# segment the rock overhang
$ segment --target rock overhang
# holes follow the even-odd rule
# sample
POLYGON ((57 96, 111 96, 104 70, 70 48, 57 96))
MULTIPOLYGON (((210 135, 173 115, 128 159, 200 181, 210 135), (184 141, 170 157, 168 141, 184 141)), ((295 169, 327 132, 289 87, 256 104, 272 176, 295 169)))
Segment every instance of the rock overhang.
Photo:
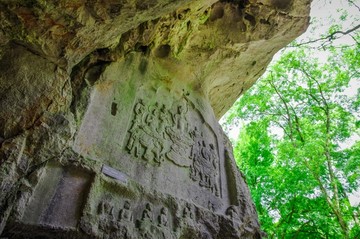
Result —
POLYGON ((6 237, 23 238, 35 238, 39 236, 57 238, 115 237, 120 238, 192 238, 260 238, 262 234, 255 209, 244 177, 236 166, 231 145, 217 121, 236 99, 260 77, 274 54, 307 28, 310 1, 290 0, 286 1, 274 0, 193 1, 153 0, 142 1, 130 0, 70 0, 50 1, 0 0, 0 189, 0 233, 6 237))
POLYGON ((15 42, 51 61, 71 74, 83 62, 92 58, 94 64, 101 61, 111 62, 123 59, 131 52, 137 51, 142 53, 147 62, 154 62, 166 71, 171 80, 185 82, 208 98, 217 118, 221 117, 238 97, 252 85, 262 74, 275 53, 305 31, 308 25, 310 1, 292 0, 285 1, 273 0, 205 1, 171 1, 167 0, 149 1, 67 1, 49 2, 48 1, 1 1, 1 24, 2 32, 0 36, 0 53, 5 52, 9 42, 15 42))

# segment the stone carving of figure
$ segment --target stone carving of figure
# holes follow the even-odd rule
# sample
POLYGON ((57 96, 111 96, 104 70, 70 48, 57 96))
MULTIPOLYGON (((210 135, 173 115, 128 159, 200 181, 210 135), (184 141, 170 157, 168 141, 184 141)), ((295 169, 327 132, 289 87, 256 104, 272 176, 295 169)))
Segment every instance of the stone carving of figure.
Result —
POLYGON ((202 132, 201 134, 196 126, 195 126, 193 131, 191 132, 191 136, 195 144, 197 144, 197 142, 201 140, 202 136, 202 132))
MULTIPOLYGON (((154 160, 155 162, 160 163, 163 159, 163 146, 164 136, 163 132, 159 131, 159 125, 162 120, 160 119, 166 110, 164 105, 161 109, 157 101, 155 104, 148 107, 145 107, 142 100, 139 100, 134 108, 134 117, 132 121, 132 124, 129 130, 129 139, 127 143, 126 148, 128 152, 137 158, 141 158, 150 161, 154 160)), ((165 121, 161 126, 160 130, 164 131, 164 127, 168 124, 165 121)))
POLYGON ((186 204, 183 211, 183 218, 194 219, 194 215, 190 204, 188 203, 186 203, 186 204))
POLYGON ((165 105, 163 104, 159 112, 159 121, 157 131, 164 139, 166 136, 165 132, 165 128, 170 126, 171 116, 167 109, 165 105))
POLYGON ((113 221, 114 223, 114 208, 109 202, 105 201, 101 201, 98 206, 98 212, 100 220, 99 221, 99 226, 98 224, 99 229, 103 231, 112 230, 114 226, 113 221))
POLYGON ((192 139, 194 143, 191 150, 190 157, 192 160, 192 164, 190 168, 190 176, 194 181, 198 181, 200 186, 207 188, 213 193, 217 196, 219 196, 219 190, 217 182, 218 168, 218 159, 215 147, 213 143, 207 144, 203 138, 196 126, 191 133, 192 139))
POLYGON ((198 130, 196 126, 193 131, 191 133, 192 139, 194 143, 191 149, 190 158, 192 159, 193 163, 191 166, 190 171, 191 178, 195 181, 197 181, 200 179, 201 167, 201 163, 199 159, 201 156, 201 134, 198 130))
POLYGON ((132 215, 130 203, 128 200, 125 200, 123 208, 120 210, 119 215, 119 221, 132 221, 132 215))
POLYGON ((145 119, 146 126, 145 131, 147 131, 148 134, 154 136, 153 134, 155 133, 157 129, 157 125, 160 113, 159 105, 157 101, 154 105, 150 106, 149 107, 149 115, 148 113, 145 119))
POLYGON ((209 149, 208 149, 205 141, 202 141, 201 154, 200 160, 202 167, 201 166, 202 170, 200 172, 200 186, 210 187, 210 176, 213 172, 212 173, 211 160, 210 153, 209 149))
POLYGON ((186 116, 185 117, 186 112, 185 107, 181 105, 179 105, 177 109, 177 113, 174 116, 174 120, 176 128, 181 132, 185 132, 186 130, 187 123, 186 116))
POLYGON ((134 118, 132 122, 132 126, 131 126, 129 131, 130 135, 130 137, 126 146, 129 151, 129 153, 134 155, 136 157, 140 157, 141 155, 141 145, 139 141, 142 137, 142 130, 144 121, 143 117, 145 112, 145 107, 141 99, 139 102, 135 105, 134 110, 134 114, 135 112, 134 118))
POLYGON ((141 140, 142 143, 145 147, 145 152, 143 156, 144 158, 145 159, 149 161, 153 159, 155 162, 160 163, 160 154, 162 150, 163 146, 162 145, 163 138, 161 136, 158 131, 158 126, 160 119, 160 108, 158 103, 156 102, 153 106, 149 107, 149 112, 146 117, 145 120, 146 125, 145 123, 144 131, 146 134, 141 140))
POLYGON ((210 155, 212 164, 215 170, 216 168, 217 170, 217 156, 215 150, 215 148, 213 144, 209 144, 210 148, 210 155))
POLYGON ((226 215, 229 216, 229 217, 231 220, 233 228, 235 228, 239 227, 240 223, 240 217, 235 206, 233 205, 231 205, 226 211, 226 215))
POLYGON ((100 215, 104 215, 113 217, 114 216, 113 213, 113 206, 111 206, 109 202, 105 201, 106 202, 102 201, 101 201, 98 206, 98 214, 100 215))
POLYGON ((98 206, 98 214, 101 215, 105 213, 105 202, 101 201, 98 206))
POLYGON ((146 220, 152 221, 153 220, 152 211, 152 207, 150 203, 147 203, 144 210, 142 215, 142 219, 143 221, 146 220))
POLYGON ((145 205, 145 209, 143 211, 141 219, 138 223, 137 227, 139 228, 141 236, 140 238, 145 239, 147 239, 154 238, 153 233, 153 211, 152 206, 149 202, 145 205))
POLYGON ((182 212, 182 217, 181 224, 182 224, 186 227, 196 227, 196 223, 194 210, 193 205, 189 204, 191 203, 186 202, 182 212))
POLYGON ((159 151, 158 156, 157 162, 159 163, 165 160, 165 155, 168 150, 169 152, 169 146, 166 147, 166 144, 162 144, 162 142, 168 140, 167 128, 169 128, 171 123, 171 115, 164 104, 163 103, 162 107, 159 112, 159 120, 157 129, 157 133, 158 141, 157 146, 159 151))
POLYGON ((210 211, 215 212, 215 205, 210 201, 208 201, 208 206, 209 210, 212 210, 210 211))
POLYGON ((198 181, 200 178, 201 168, 201 164, 199 159, 200 155, 200 150, 201 150, 200 146, 200 142, 198 142, 198 144, 193 146, 191 152, 191 159, 193 160, 193 164, 192 164, 190 169, 191 177, 194 181, 198 181))
POLYGON ((121 238, 128 239, 130 238, 128 231, 126 227, 121 227, 120 232, 120 234, 121 238))
POLYGON ((161 210, 160 214, 158 218, 158 225, 161 226, 167 226, 168 222, 168 212, 167 208, 163 207, 161 210))
POLYGON ((188 121, 186 115, 186 105, 177 105, 176 108, 171 108, 175 111, 170 114, 171 118, 170 120, 172 125, 166 128, 166 132, 168 137, 172 142, 169 149, 166 153, 166 157, 171 161, 178 165, 189 167, 191 165, 191 161, 189 159, 189 155, 193 141, 190 136, 190 132, 188 130, 188 121))
POLYGON ((216 181, 216 177, 218 168, 218 158, 216 153, 215 148, 213 144, 210 144, 210 153, 211 163, 213 167, 212 174, 212 175, 210 178, 210 184, 211 190, 216 196, 220 196, 219 191, 218 185, 216 181))

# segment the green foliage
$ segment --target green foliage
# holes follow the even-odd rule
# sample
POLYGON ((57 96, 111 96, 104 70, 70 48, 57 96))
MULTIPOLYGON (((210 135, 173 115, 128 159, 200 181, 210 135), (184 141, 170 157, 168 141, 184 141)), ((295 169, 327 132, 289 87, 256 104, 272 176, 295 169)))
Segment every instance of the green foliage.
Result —
POLYGON ((354 80, 359 80, 360 58, 360 44, 350 47, 330 47, 326 61, 317 58, 305 47, 285 52, 260 81, 236 102, 228 114, 225 125, 244 123, 239 136, 235 143, 235 157, 238 165, 245 175, 263 228, 270 238, 360 238, 360 227, 359 222, 360 210, 359 205, 353 207, 349 201, 349 195, 360 188, 360 141, 356 142, 350 147, 344 147, 344 143, 355 135, 359 136, 359 89, 356 96, 350 96, 344 93, 354 80))

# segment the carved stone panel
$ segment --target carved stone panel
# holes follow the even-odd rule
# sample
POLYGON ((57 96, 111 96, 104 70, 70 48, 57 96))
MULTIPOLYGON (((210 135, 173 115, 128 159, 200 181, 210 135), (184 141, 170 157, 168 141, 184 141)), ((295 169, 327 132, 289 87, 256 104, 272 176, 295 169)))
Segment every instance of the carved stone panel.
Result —
MULTIPOLYGON (((227 140, 221 130, 209 104, 204 96, 193 88, 181 83, 167 83, 161 80, 159 74, 140 74, 135 72, 130 76, 124 76, 119 80, 103 80, 94 86, 89 106, 76 137, 73 149, 80 155, 100 165, 94 185, 92 189, 80 224, 83 231, 90 235, 96 235, 101 238, 108 236, 126 238, 210 238, 220 232, 218 226, 222 223, 228 224, 227 232, 243 224, 255 229, 257 225, 252 225, 237 223, 236 215, 227 208, 235 208, 240 218, 245 218, 253 206, 242 202, 240 198, 248 192, 226 144, 227 140), (247 209, 241 211, 238 207, 247 209), (207 226, 210 220, 211 227, 207 226)), ((106 79, 121 75, 118 71, 122 70, 126 71, 130 65, 117 63, 107 68, 102 77, 106 79)), ((239 236, 230 232, 229 238, 239 236)))
POLYGON ((38 184, 23 215, 21 220, 28 224, 39 225, 49 225, 55 227, 75 228, 81 216, 85 196, 90 186, 91 178, 91 174, 81 169, 62 167, 58 165, 50 165, 45 170, 43 178, 38 184))
POLYGON ((134 158, 139 159, 158 166, 166 160, 178 167, 184 167, 188 172, 188 176, 199 186, 208 190, 215 196, 220 197, 219 168, 219 158, 217 136, 191 101, 184 96, 179 101, 175 101, 171 104, 161 103, 161 100, 151 104, 149 100, 141 99, 137 99, 133 109, 133 113, 124 148, 134 158), (190 120, 191 117, 196 120, 190 120))
POLYGON ((173 89, 166 87, 161 83, 151 81, 144 83, 139 83, 134 93, 129 94, 129 88, 135 88, 126 81, 122 82, 104 82, 95 86, 92 98, 94 102, 90 103, 81 127, 76 137, 74 148, 79 154, 109 166, 112 170, 106 167, 102 169, 113 177, 118 177, 117 171, 138 182, 149 190, 155 189, 180 198, 190 197, 200 205, 207 208, 212 206, 216 211, 225 208, 228 200, 227 189, 223 184, 227 182, 223 174, 225 170, 221 145, 222 136, 210 107, 200 95, 184 86, 179 85, 173 89), (113 95, 103 94, 103 89, 109 87, 114 89, 113 95), (93 122, 96 117, 98 122, 93 122), (157 87, 152 86, 159 83, 157 87))

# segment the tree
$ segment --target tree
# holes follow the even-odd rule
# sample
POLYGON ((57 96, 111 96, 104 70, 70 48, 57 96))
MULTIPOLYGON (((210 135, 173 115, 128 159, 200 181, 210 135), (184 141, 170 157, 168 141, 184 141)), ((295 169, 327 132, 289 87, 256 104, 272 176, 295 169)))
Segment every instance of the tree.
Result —
POLYGON ((338 0, 334 1, 330 0, 313 0, 312 8, 316 8, 311 15, 310 29, 311 33, 308 37, 301 37, 289 45, 289 47, 294 47, 305 46, 314 48, 323 49, 329 46, 333 45, 333 43, 346 37, 350 37, 355 44, 360 44, 355 36, 360 27, 358 15, 360 11, 360 6, 352 0, 338 0), (317 11, 322 11, 325 9, 328 15, 324 17, 320 12, 318 17, 317 11), (337 15, 338 19, 335 18, 331 15, 337 15))
MULTIPOLYGON (((354 46, 328 47, 328 56, 325 63, 313 56, 307 48, 299 47, 283 54, 258 83, 236 102, 228 115, 226 124, 233 124, 241 119, 245 122, 238 139, 235 143, 235 155, 239 168, 244 172, 257 209, 263 229, 267 232, 270 238, 360 238, 360 226, 359 222, 360 212, 359 206, 351 205, 349 197, 360 186, 360 141, 356 142, 352 147, 344 147, 344 142, 359 134, 359 106, 360 90, 354 97, 344 93, 349 86, 360 79, 360 44, 354 46)), ((359 34, 355 38, 360 39, 359 34)))

